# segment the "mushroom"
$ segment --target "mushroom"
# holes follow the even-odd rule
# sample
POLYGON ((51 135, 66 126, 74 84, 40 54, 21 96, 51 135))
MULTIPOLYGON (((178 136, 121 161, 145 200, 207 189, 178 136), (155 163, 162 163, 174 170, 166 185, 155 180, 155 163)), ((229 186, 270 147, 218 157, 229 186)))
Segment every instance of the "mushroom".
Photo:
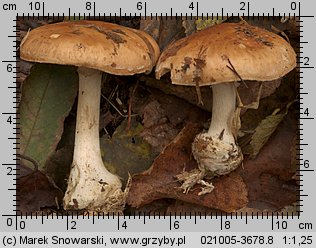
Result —
POLYGON ((111 173, 105 168, 101 156, 99 138, 99 119, 102 72, 118 75, 133 75, 139 73, 150 73, 157 60, 160 52, 157 44, 149 35, 141 31, 109 23, 97 21, 77 21, 75 22, 63 22, 40 27, 30 31, 21 43, 20 55, 22 59, 35 62, 78 66, 79 86, 75 142, 73 159, 66 193, 63 200, 65 209, 82 209, 109 212, 118 212, 122 210, 124 204, 125 194, 121 188, 121 182, 118 176, 111 173))
POLYGON ((296 65, 296 54, 288 42, 279 36, 266 30, 250 25, 245 22, 238 23, 224 23, 210 27, 173 43, 163 51, 156 65, 156 77, 159 78, 170 70, 172 84, 195 86, 199 96, 199 86, 211 86, 213 94, 212 117, 211 123, 208 131, 201 133, 196 136, 192 145, 192 152, 200 170, 195 170, 190 173, 184 173, 178 176, 179 181, 183 181, 182 189, 187 193, 197 182, 209 188, 202 192, 209 192, 213 189, 213 185, 206 183, 202 178, 224 175, 236 169, 241 163, 243 159, 242 151, 236 142, 237 134, 240 127, 240 122, 239 118, 240 106, 236 106, 236 98, 238 98, 235 82, 241 80, 259 81, 263 82, 278 79, 292 70, 296 65))

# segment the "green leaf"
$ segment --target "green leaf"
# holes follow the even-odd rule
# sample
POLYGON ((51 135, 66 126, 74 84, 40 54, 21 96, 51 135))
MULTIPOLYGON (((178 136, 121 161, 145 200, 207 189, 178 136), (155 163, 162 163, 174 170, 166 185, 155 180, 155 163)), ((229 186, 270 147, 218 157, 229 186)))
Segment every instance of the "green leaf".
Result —
POLYGON ((37 161, 39 165, 40 170, 45 171, 44 167, 47 160, 54 152, 63 132, 63 126, 64 120, 69 113, 73 105, 78 89, 78 78, 75 67, 45 64, 35 64, 32 69, 30 74, 23 84, 22 93, 22 97, 20 105, 20 126, 21 130, 20 141, 20 153, 37 161))
POLYGON ((291 102, 287 104, 286 109, 284 113, 279 113, 281 109, 276 109, 273 113, 262 120, 256 128, 254 133, 251 138, 251 140, 248 146, 246 146, 244 150, 244 154, 246 154, 250 155, 250 158, 254 158, 257 156, 261 149, 267 142, 273 133, 274 133, 278 126, 287 114, 288 112, 289 107, 291 106, 293 102, 291 102))
POLYGON ((136 120, 132 119, 130 130, 126 132, 127 120, 124 120, 121 124, 115 131, 111 139, 104 137, 101 138, 100 143, 102 156, 105 166, 113 173, 119 175, 123 179, 124 183, 126 183, 130 174, 140 173, 141 172, 148 169, 151 165, 156 155, 152 150, 151 147, 140 135, 144 127, 139 123, 136 120))

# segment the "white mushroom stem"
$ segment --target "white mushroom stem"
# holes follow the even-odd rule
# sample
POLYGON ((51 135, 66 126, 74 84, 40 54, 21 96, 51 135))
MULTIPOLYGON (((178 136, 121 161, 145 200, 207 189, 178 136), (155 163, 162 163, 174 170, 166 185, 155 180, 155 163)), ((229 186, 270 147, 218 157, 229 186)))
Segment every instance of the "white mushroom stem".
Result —
POLYGON ((240 149, 236 143, 235 138, 238 130, 237 119, 239 119, 239 113, 236 109, 236 91, 234 83, 223 83, 212 86, 213 92, 212 120, 208 132, 197 135, 192 145, 192 151, 201 171, 203 171, 212 176, 223 175, 228 173, 237 168, 242 161, 243 157, 240 149))
POLYGON ((212 137, 217 137, 226 143, 235 143, 235 139, 232 131, 232 127, 234 115, 236 108, 236 91, 234 83, 223 83, 212 86, 213 97, 212 114, 212 118, 209 130, 208 130, 207 134, 212 137))
POLYGON ((106 211, 115 211, 116 205, 121 205, 122 198, 121 183, 119 178, 108 171, 104 166, 101 155, 99 137, 99 122, 100 106, 101 82, 102 72, 97 70, 80 67, 78 68, 79 80, 78 103, 77 111, 76 130, 74 152, 72 167, 68 181, 68 187, 64 199, 64 209, 84 209, 106 211))

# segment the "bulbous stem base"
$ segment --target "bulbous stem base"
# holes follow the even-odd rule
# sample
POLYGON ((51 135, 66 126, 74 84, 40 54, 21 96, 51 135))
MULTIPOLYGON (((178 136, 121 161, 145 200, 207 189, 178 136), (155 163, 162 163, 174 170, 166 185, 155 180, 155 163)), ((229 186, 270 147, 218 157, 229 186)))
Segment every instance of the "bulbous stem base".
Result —
POLYGON ((212 86, 213 92, 212 121, 209 129, 207 132, 198 134, 195 138, 192 144, 192 153, 198 164, 200 173, 193 171, 186 174, 184 173, 177 176, 183 183, 181 187, 185 193, 197 183, 204 185, 202 192, 209 193, 214 189, 213 185, 203 181, 203 177, 211 178, 213 177, 227 174, 234 170, 241 164, 243 157, 240 147, 235 142, 239 128, 239 109, 236 109, 236 91, 234 83, 224 83, 212 86))

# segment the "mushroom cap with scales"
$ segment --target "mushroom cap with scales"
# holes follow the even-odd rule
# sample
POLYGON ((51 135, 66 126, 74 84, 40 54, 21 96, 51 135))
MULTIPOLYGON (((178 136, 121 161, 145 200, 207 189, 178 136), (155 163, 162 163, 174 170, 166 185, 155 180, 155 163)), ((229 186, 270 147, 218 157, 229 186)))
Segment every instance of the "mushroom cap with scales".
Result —
POLYGON ((149 73, 154 66, 158 58, 160 52, 158 46, 151 36, 138 30, 110 23, 99 21, 74 21, 72 22, 62 22, 43 26, 35 29, 26 36, 22 42, 20 56, 24 60, 42 63, 47 63, 67 65, 71 65, 95 69, 117 75, 131 75, 139 73, 149 73))
POLYGON ((249 25, 245 22, 238 23, 224 23, 212 26, 187 37, 179 40, 170 45, 161 55, 156 66, 156 77, 159 78, 170 70, 172 83, 179 85, 204 86, 227 82, 231 82, 240 80, 237 75, 228 68, 229 64, 228 60, 232 63, 233 67, 243 80, 270 81, 282 77, 290 71, 296 66, 296 55, 290 44, 284 39, 278 35, 258 27, 249 25))
POLYGON ((197 135, 192 144, 192 153, 198 164, 199 170, 181 174, 176 177, 183 182, 181 187, 186 194, 196 183, 207 186, 200 192, 202 194, 211 192, 214 188, 211 184, 205 184, 203 179, 206 175, 211 177, 225 175, 236 169, 243 160, 243 156, 240 148, 236 142, 236 138, 240 123, 239 119, 240 109, 236 107, 236 90, 234 82, 239 80, 268 81, 277 79, 285 75, 296 66, 296 54, 288 42, 279 36, 260 28, 250 25, 245 22, 238 23, 224 23, 210 27, 173 43, 163 51, 156 65, 156 77, 159 78, 170 70, 172 83, 179 85, 195 86, 199 97, 198 86, 212 86, 213 95, 212 118, 209 130, 197 135))

